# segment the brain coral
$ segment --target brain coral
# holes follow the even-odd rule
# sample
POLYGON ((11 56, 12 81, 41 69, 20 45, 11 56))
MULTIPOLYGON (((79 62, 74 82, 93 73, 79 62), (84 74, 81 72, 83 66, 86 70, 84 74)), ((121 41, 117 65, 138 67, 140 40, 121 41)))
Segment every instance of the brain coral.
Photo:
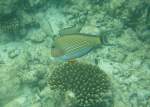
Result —
MULTIPOLYGON (((103 103, 105 98, 108 94, 108 92, 110 92, 111 87, 110 83, 109 78, 99 67, 89 64, 81 63, 75 62, 77 63, 67 63, 61 64, 57 67, 54 70, 50 76, 49 82, 51 89, 58 90, 56 89, 63 90, 63 92, 65 92, 70 91, 74 93, 76 100, 76 106, 74 107, 97 107, 101 106, 101 107, 103 106, 102 102, 103 103)), ((105 105, 104 105, 104 107, 109 107, 105 105)))

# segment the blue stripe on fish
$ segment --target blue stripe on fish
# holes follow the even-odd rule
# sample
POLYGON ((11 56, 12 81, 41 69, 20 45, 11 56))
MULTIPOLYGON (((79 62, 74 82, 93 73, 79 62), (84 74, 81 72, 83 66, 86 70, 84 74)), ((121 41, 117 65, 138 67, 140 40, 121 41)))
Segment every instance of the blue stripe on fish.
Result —
POLYGON ((92 47, 88 48, 85 48, 80 50, 76 52, 71 53, 63 55, 64 56, 57 57, 58 59, 65 60, 70 60, 75 58, 80 57, 86 54, 92 50, 94 48, 92 47))

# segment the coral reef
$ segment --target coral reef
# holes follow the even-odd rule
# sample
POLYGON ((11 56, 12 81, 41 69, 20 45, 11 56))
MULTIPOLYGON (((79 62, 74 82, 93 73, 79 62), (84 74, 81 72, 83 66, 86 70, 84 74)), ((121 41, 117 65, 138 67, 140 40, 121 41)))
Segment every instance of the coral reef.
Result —
MULTIPOLYGON (((90 78, 98 74, 106 75, 103 71, 104 70, 111 79, 114 95, 113 94, 114 107, 149 107, 150 103, 150 84, 149 86, 150 74, 150 32, 150 0, 0 0, 0 86, 0 107, 67 107, 73 106, 80 107, 82 103, 91 104, 96 101, 92 99, 85 99, 92 96, 96 98, 95 94, 91 92, 97 93, 101 84, 99 86, 95 86, 97 89, 93 91, 88 91, 88 94, 84 93, 88 88, 84 89, 83 87, 88 85, 88 87, 93 80, 94 82, 91 86, 97 84, 96 79, 90 78), (104 46, 77 60, 86 63, 97 64, 102 70, 97 70, 100 72, 93 73, 90 75, 91 71, 81 72, 85 75, 78 73, 74 73, 81 67, 70 70, 70 68, 66 68, 67 63, 56 66, 54 61, 51 58, 50 52, 51 44, 55 36, 61 33, 60 30, 70 26, 69 33, 79 31, 82 33, 107 36, 110 46, 104 46), (57 79, 62 81, 56 81, 58 86, 51 85, 51 89, 49 87, 47 83, 50 79, 55 80, 57 79), (55 76, 59 75, 63 78, 55 77, 47 78, 50 73, 55 76), (67 69, 71 72, 63 71, 57 67, 63 67, 67 69), (73 75, 77 77, 72 78, 65 75, 73 75), (57 82, 65 82, 65 84, 61 85, 57 82), (71 84, 73 81, 78 85, 71 84), (84 75, 91 76, 88 78, 84 75), (81 96, 83 97, 80 103, 81 96), (54 66, 56 69, 52 70, 54 66), (65 80, 72 80, 70 81, 64 81, 65 80), (55 88, 56 90, 50 90, 55 88), (81 92, 85 94, 80 94, 81 92)), ((86 68, 93 69, 93 65, 89 65, 81 63, 86 68)), ((103 81, 100 82, 109 82, 109 80, 103 81)), ((102 106, 106 107, 105 102, 102 106)), ((97 80, 102 80, 97 77, 96 76, 97 80)), ((72 67, 77 64, 76 62, 72 67)), ((101 98, 105 100, 105 97, 101 98)), ((96 67, 95 69, 100 69, 96 67)), ((51 84, 55 81, 51 82, 51 84)), ((97 97, 99 97, 98 93, 97 97)))
POLYGON ((30 16, 26 14, 20 14, 16 12, 11 12, 13 13, 6 14, 2 14, 0 17, 0 33, 2 33, 2 35, 0 37, 2 42, 9 41, 7 42, 14 40, 12 41, 16 40, 20 40, 26 36, 29 30, 30 29, 35 28, 35 29, 39 27, 40 26, 38 22, 33 19, 32 16, 30 16))
POLYGON ((21 20, 17 15, 16 13, 12 13, 8 14, 4 14, 0 16, 0 31, 5 32, 11 33, 19 31, 20 27, 21 29, 21 26, 20 21, 21 23, 20 19, 21 20))
MULTIPOLYGON (((105 73, 96 66, 90 64, 86 64, 76 62, 72 64, 68 63, 62 64, 55 68, 53 72, 50 77, 49 82, 51 89, 55 89, 62 90, 65 92, 67 91, 71 91, 75 96, 77 107, 93 107, 102 106, 103 103, 107 103, 105 101, 106 99, 104 98, 110 94, 107 93, 111 90, 110 88, 111 86, 109 78, 105 73)), ((108 107, 112 107, 110 106, 108 106, 107 104, 108 107)), ((111 103, 110 101, 109 103, 111 103)), ((106 107, 106 105, 105 106, 106 107)))
POLYGON ((18 7, 17 3, 18 5, 19 0, 1 0, 0 3, 0 14, 8 14, 13 12, 17 10, 17 5, 18 7))
POLYGON ((37 30, 33 30, 33 32, 29 33, 28 34, 27 40, 28 39, 35 43, 40 43, 44 41, 47 36, 45 33, 46 32, 41 31, 41 29, 37 30))
POLYGON ((35 13, 42 9, 43 10, 45 10, 49 7, 47 7, 49 3, 48 4, 48 0, 35 0, 37 1, 33 0, 21 0, 19 4, 20 4, 19 8, 20 8, 26 12, 29 13, 35 13))
POLYGON ((17 66, 13 64, 13 67, 11 64, 7 64, 3 63, 2 66, 0 63, 0 73, 1 71, 0 78, 0 82, 1 86, 0 87, 0 106, 3 107, 3 105, 8 103, 10 101, 15 97, 19 96, 21 91, 21 88, 19 78, 15 75, 17 71, 17 69, 16 71, 17 66))

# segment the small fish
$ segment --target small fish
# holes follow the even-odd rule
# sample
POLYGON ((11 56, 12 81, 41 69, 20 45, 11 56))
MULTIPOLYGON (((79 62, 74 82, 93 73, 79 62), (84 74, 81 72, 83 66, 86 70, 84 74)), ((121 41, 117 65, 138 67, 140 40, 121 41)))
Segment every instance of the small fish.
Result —
POLYGON ((92 50, 97 48, 106 43, 106 35, 105 37, 101 36, 102 37, 90 35, 80 33, 76 33, 74 34, 66 34, 62 36, 55 38, 53 44, 52 42, 51 52, 51 56, 57 59, 65 61, 71 60, 77 58, 78 58, 85 55, 91 51, 92 50))

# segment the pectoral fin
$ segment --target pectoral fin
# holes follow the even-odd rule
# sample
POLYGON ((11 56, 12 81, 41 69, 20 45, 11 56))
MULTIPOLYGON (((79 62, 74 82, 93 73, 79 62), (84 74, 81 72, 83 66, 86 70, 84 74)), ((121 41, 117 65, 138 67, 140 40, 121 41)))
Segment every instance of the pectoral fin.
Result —
POLYGON ((77 62, 77 60, 73 59, 72 59, 68 61, 69 64, 73 64, 77 62))

